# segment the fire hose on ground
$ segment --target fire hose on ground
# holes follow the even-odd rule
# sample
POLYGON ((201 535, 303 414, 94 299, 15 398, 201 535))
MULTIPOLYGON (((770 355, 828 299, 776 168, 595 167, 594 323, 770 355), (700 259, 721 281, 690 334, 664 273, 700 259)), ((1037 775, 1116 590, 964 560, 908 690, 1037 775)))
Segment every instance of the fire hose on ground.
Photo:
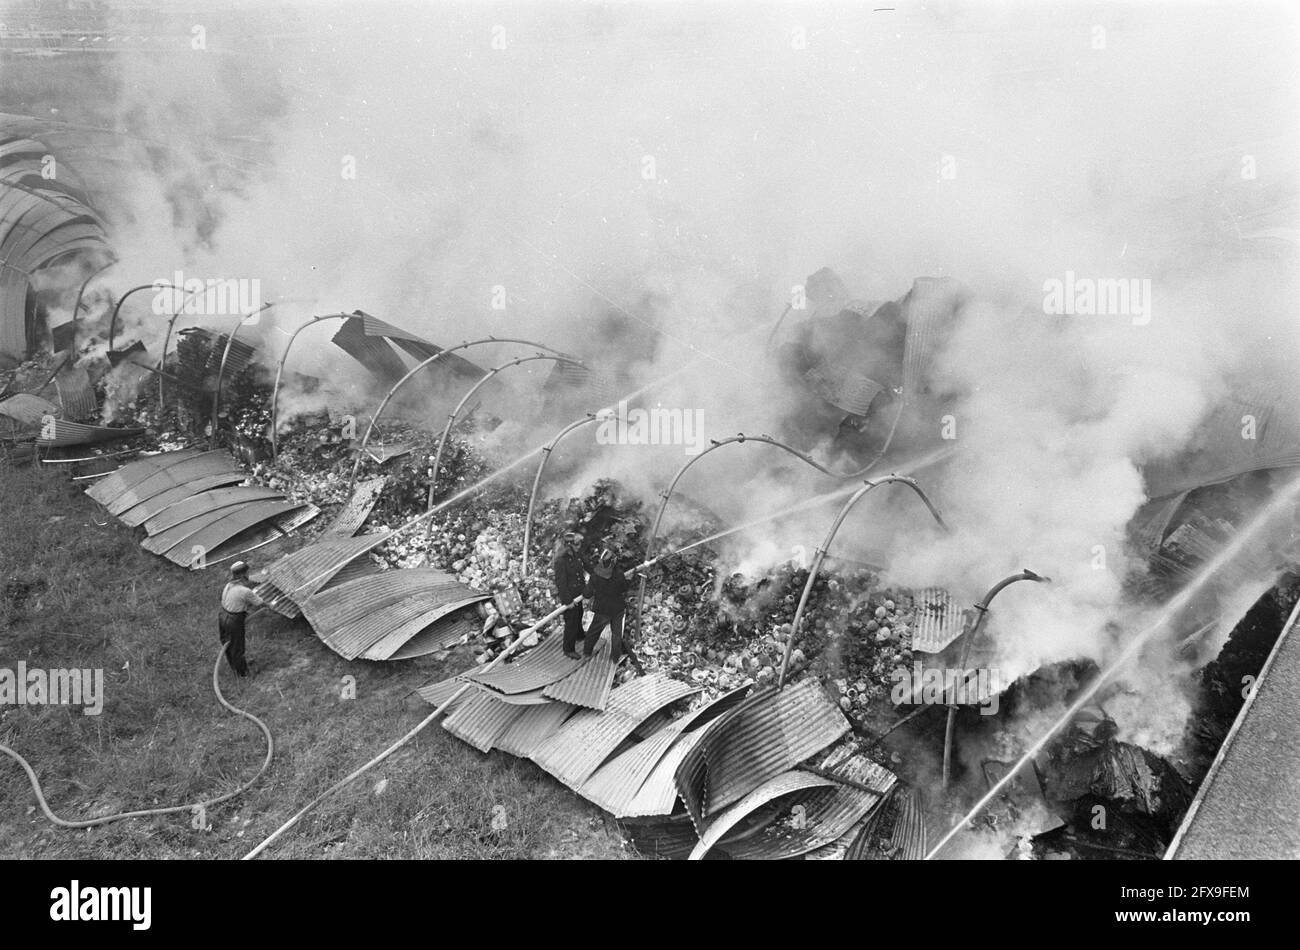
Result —
MULTIPOLYGON (((331 786, 305 806, 245 856, 243 860, 255 858, 292 827, 312 809, 353 782, 363 774, 389 757, 431 724, 473 684, 466 682, 424 719, 398 740, 376 756, 331 786)), ((542 618, 520 632, 514 641, 494 659, 483 667, 484 672, 502 662, 527 640, 530 635, 551 622, 567 609, 581 603, 582 597, 577 598, 559 606, 542 618)))
POLYGON ((212 673, 212 686, 218 702, 229 711, 254 723, 265 734, 267 747, 265 759, 254 775, 226 794, 189 804, 143 809, 83 820, 64 819, 55 814, 49 806, 35 771, 24 757, 8 746, 0 744, 0 752, 14 760, 25 772, 42 813, 50 822, 59 827, 74 829, 91 828, 124 819, 173 814, 183 812, 200 813, 208 808, 228 801, 240 795, 253 786, 268 769, 272 761, 274 750, 274 740, 266 723, 253 714, 230 703, 222 693, 219 684, 220 665, 229 645, 223 645, 216 655, 212 673))

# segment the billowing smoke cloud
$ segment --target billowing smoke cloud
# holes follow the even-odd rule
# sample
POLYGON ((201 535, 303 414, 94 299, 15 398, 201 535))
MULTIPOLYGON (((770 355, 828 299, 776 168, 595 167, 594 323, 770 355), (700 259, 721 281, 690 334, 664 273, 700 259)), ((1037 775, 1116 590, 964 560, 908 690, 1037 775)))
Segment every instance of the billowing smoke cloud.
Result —
MULTIPOLYGON (((701 414, 710 437, 778 430, 797 400, 763 361, 766 330, 807 274, 830 264, 861 299, 898 299, 919 275, 956 277, 971 292, 936 367, 954 393, 955 457, 919 475, 956 529, 942 539, 900 489, 875 492, 840 538, 847 551, 887 550, 898 583, 945 585, 969 602, 1002 576, 1026 566, 1056 579, 1052 587, 1021 585, 1001 595, 994 627, 1007 677, 1056 659, 1107 653, 1126 569, 1123 528, 1145 497, 1139 465, 1184 447, 1209 409, 1244 376, 1275 372, 1296 353, 1294 255, 1260 260, 1256 236, 1294 213, 1297 96, 1294 13, 1285 5, 970 4, 874 9, 863 5, 294 4, 269 17, 244 7, 206 23, 208 53, 116 60, 112 118, 139 138, 168 143, 122 179, 115 282, 187 274, 260 279, 264 299, 284 298, 269 327, 358 306, 443 344, 488 334, 539 339, 648 381, 697 363, 647 398, 701 414), (1136 282, 1128 310, 1109 314, 1044 313, 1045 284, 1077 279, 1136 282)), ((737 522, 835 485, 763 446, 718 451, 682 489, 737 522)), ((650 500, 685 457, 680 447, 598 446, 589 427, 572 436, 552 490, 613 474, 650 500)), ((834 508, 826 507, 753 534, 750 547, 784 559, 795 545, 815 546, 834 508)), ((339 367, 319 328, 306 335, 294 368, 335 379, 339 367)), ((503 426, 498 445, 536 445, 559 425, 503 426)), ((486 367, 517 351, 503 348, 473 357, 486 367)), ((520 384, 518 407, 536 398, 520 384)))

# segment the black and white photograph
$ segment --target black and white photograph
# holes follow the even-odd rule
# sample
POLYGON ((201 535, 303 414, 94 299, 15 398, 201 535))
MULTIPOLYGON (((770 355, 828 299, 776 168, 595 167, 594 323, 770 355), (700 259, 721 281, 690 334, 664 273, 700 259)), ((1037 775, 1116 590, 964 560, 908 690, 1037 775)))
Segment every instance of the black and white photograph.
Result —
MULTIPOLYGON (((212 874, 211 892, 308 874, 315 902, 384 861, 633 862, 623 929, 645 913, 645 890, 685 886, 661 861, 905 861, 854 875, 791 869, 798 900, 838 877, 878 904, 938 888, 943 862, 981 862, 977 889, 1027 879, 1058 902, 1088 865, 1092 922, 1154 935, 1178 924, 1241 938, 1260 890, 1248 867, 1300 853, 1300 5, 1280 0, 266 0, 0 0, 0 875, 54 877, 14 918, 148 931, 172 875, 212 874)), ((487 871, 463 910, 494 916, 517 887, 487 871)), ((561 878, 533 868, 519 888, 563 896, 561 878)), ((599 901, 600 873, 559 906, 599 901)))

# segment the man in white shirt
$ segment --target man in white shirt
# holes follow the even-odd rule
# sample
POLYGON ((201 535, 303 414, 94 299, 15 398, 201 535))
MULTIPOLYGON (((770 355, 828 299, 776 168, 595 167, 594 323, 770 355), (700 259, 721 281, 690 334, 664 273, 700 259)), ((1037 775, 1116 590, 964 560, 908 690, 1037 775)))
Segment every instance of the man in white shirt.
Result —
POLYGON ((248 668, 245 658, 245 622, 248 611, 263 606, 263 601, 251 588, 248 579, 248 564, 238 560, 230 567, 230 579, 223 589, 221 596, 221 608, 219 616, 220 643, 227 644, 226 656, 233 670, 241 677, 247 676, 248 668))

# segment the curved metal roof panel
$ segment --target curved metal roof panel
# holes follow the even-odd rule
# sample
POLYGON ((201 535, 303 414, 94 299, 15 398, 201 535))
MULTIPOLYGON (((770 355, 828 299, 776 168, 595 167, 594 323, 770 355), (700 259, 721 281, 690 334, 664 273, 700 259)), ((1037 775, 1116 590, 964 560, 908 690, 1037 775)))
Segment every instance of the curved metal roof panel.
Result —
POLYGON ((164 491, 187 483, 203 476, 240 471, 225 451, 214 451, 186 459, 149 474, 134 485, 118 492, 102 502, 111 514, 117 515, 164 491))
POLYGON ((85 491, 88 496, 102 504, 106 503, 120 493, 135 486, 151 475, 187 460, 206 453, 196 448, 188 448, 147 456, 124 465, 85 491))
POLYGON ((531 758, 541 767, 575 790, 581 787, 604 762, 645 720, 670 703, 700 691, 699 687, 674 680, 661 672, 632 680, 612 691, 606 711, 581 710, 536 749, 531 758))
POLYGON ((560 680, 545 687, 542 693, 548 698, 596 710, 604 710, 610 694, 616 668, 611 660, 611 647, 608 639, 602 639, 591 658, 582 662, 572 673, 560 680))
POLYGON ((385 571, 319 591, 302 603, 303 613, 318 635, 328 643, 334 634, 362 621, 376 612, 413 596, 435 593, 448 602, 477 594, 445 572, 427 568, 385 571))
POLYGON ((268 567, 266 582, 257 590, 264 600, 276 596, 284 598, 285 604, 276 607, 277 611, 296 618, 301 612, 301 604, 318 591, 326 587, 341 574, 346 567, 374 547, 377 539, 375 535, 364 535, 359 537, 327 536, 279 559, 268 567))
POLYGON ((242 482, 248 477, 241 471, 233 470, 199 477, 162 492, 127 509, 117 516, 122 523, 131 527, 138 526, 174 505, 187 499, 197 493, 242 482))
POLYGON ((489 752, 498 738, 524 711, 524 707, 509 704, 476 690, 473 695, 442 721, 443 728, 482 752, 489 752))
POLYGON ((254 501, 285 498, 283 493, 271 488, 250 485, 230 487, 201 491, 171 505, 144 522, 145 533, 153 535, 204 514, 254 501))
MULTIPOLYGON (((285 536, 320 514, 320 509, 311 504, 298 504, 282 512, 246 528, 221 543, 214 549, 206 551, 206 564, 194 562, 187 565, 192 569, 200 569, 205 566, 213 566, 238 558, 285 536)), ((186 566, 183 561, 178 561, 182 566, 186 566)))
POLYGON ((798 795, 795 805, 810 799, 802 794, 814 790, 825 792, 834 790, 837 786, 832 780, 801 771, 787 771, 772 777, 746 795, 739 801, 717 815, 702 832, 700 840, 690 854, 690 860, 700 860, 730 832, 745 819, 764 806, 780 798, 798 795))
POLYGON ((831 703, 814 677, 807 677, 782 689, 771 687, 755 693, 713 723, 680 764, 676 776, 677 788, 697 828, 705 826, 705 819, 736 802, 759 786, 836 741, 850 728, 840 709, 831 703))
POLYGON ((468 673, 465 677, 504 693, 520 693, 546 687, 573 673, 584 661, 572 660, 563 655, 562 637, 554 633, 536 647, 517 659, 489 670, 479 670, 468 673))
POLYGON ((463 608, 468 604, 464 604, 459 608, 453 607, 450 613, 440 617, 417 632, 414 636, 407 637, 395 649, 391 648, 389 636, 375 643, 361 658, 371 660, 403 660, 425 655, 448 648, 476 633, 478 628, 470 619, 473 615, 463 608))
POLYGON ((527 759, 552 735, 559 729, 576 708, 566 703, 548 702, 544 704, 519 707, 524 710, 498 738, 494 746, 502 751, 527 759))
POLYGON ((269 500, 250 503, 230 509, 222 509, 220 518, 201 527, 164 552, 163 556, 182 566, 191 567, 198 563, 211 563, 220 559, 217 553, 221 546, 247 529, 276 516, 306 508, 303 504, 286 501, 269 500))
POLYGON ((326 631, 317 631, 320 639, 346 659, 386 660, 407 641, 450 613, 487 598, 488 595, 475 593, 464 585, 457 584, 455 590, 448 590, 446 586, 421 590, 398 601, 376 609, 349 624, 326 631))
POLYGON ((845 855, 845 860, 923 860, 928 850, 925 820, 916 792, 910 788, 898 786, 885 799, 877 809, 870 814, 845 855))

